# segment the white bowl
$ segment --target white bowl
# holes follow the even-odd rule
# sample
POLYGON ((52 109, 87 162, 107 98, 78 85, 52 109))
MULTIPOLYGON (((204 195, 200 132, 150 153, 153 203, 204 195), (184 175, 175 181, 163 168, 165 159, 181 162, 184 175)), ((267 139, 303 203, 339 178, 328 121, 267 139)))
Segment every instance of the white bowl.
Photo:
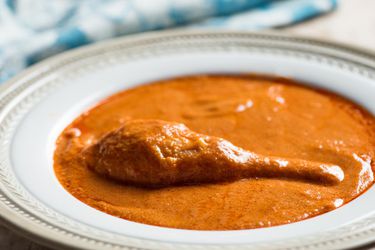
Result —
POLYGON ((0 142, 0 214, 7 223, 36 239, 53 246, 65 246, 102 249, 135 247, 149 249, 219 249, 322 248, 343 248, 366 243, 375 239, 375 188, 371 188, 357 199, 331 212, 309 219, 291 224, 261 229, 227 231, 203 231, 172 229, 147 225, 124 220, 107 214, 90 207, 71 196, 59 183, 54 174, 52 158, 57 135, 77 116, 100 100, 118 91, 159 79, 182 75, 202 73, 263 73, 291 77, 313 86, 324 88, 348 97, 375 114, 375 57, 366 52, 333 44, 273 34, 226 32, 162 32, 119 39, 75 50, 45 61, 31 68, 9 82, 0 95, 0 142))

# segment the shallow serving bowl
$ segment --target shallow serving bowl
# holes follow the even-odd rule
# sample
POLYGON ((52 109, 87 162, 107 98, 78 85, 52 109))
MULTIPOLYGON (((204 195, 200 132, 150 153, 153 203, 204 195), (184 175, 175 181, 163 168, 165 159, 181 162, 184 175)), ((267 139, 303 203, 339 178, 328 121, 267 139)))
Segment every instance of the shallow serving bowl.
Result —
POLYGON ((172 229, 146 225, 117 218, 94 209, 80 202, 63 189, 54 175, 53 166, 53 155, 56 139, 63 128, 82 112, 100 100, 118 91, 161 78, 200 73, 265 73, 295 78, 309 85, 327 89, 348 97, 375 114, 375 56, 367 52, 335 44, 274 34, 234 32, 206 32, 163 32, 123 38, 75 50, 45 61, 27 70, 6 84, 0 94, 0 215, 5 223, 37 241, 56 247, 71 247, 95 249, 278 249, 335 249, 360 245, 375 240, 375 187, 371 188, 358 198, 344 206, 328 213, 296 223, 268 228, 231 231, 201 231, 172 229))

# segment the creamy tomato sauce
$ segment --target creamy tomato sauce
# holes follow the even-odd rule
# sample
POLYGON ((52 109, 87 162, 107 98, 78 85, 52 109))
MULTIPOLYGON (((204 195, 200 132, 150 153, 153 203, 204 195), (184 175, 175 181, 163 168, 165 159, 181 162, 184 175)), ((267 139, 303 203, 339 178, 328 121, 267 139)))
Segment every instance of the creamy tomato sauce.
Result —
POLYGON ((375 151, 375 120, 373 116, 349 101, 333 94, 301 86, 289 80, 267 77, 219 75, 201 75, 165 80, 127 90, 108 98, 92 109, 84 113, 69 125, 58 138, 54 158, 54 167, 56 175, 63 187, 79 200, 103 212, 129 220, 149 224, 167 227, 202 230, 229 230, 265 227, 295 222, 327 212, 341 206, 355 198, 372 185, 375 151), (82 159, 82 151, 97 142, 110 131, 119 127, 126 121, 134 119, 154 119, 182 123, 195 132, 225 139, 237 146, 249 151, 266 156, 335 164, 344 171, 344 179, 335 185, 331 185, 305 180, 278 178, 251 178, 219 183, 155 188, 143 188, 125 184, 105 177, 87 168, 82 159))

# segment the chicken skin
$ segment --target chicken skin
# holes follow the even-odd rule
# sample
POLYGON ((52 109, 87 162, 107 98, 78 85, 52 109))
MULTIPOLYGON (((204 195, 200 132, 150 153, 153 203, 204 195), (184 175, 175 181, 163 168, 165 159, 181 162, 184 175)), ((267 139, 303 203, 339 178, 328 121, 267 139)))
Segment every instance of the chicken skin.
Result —
POLYGON ((97 142, 83 151, 83 160, 88 167, 99 174, 129 184, 146 187, 164 187, 176 185, 185 185, 233 181, 246 178, 283 178, 301 181, 309 181, 325 185, 336 185, 344 179, 344 174, 341 168, 335 165, 296 159, 291 159, 263 156, 235 146, 228 141, 221 138, 200 134, 192 131, 183 124, 158 120, 130 120, 119 128, 109 133, 97 142))

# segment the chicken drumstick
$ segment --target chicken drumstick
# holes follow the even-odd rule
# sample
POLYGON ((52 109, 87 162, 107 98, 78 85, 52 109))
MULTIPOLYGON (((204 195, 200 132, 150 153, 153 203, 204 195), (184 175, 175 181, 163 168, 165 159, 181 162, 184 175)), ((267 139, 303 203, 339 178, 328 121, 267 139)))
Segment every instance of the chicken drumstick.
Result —
POLYGON ((288 159, 276 157, 268 157, 253 153, 240 148, 221 138, 199 134, 189 130, 184 124, 157 120, 132 120, 126 122, 123 126, 109 133, 96 143, 84 150, 83 158, 89 168, 98 173, 126 183, 147 187, 163 187, 173 185, 200 183, 213 183, 225 181, 231 181, 246 178, 266 177, 271 178, 284 178, 315 182, 323 184, 337 184, 344 179, 344 174, 341 168, 335 165, 297 159, 288 159))

